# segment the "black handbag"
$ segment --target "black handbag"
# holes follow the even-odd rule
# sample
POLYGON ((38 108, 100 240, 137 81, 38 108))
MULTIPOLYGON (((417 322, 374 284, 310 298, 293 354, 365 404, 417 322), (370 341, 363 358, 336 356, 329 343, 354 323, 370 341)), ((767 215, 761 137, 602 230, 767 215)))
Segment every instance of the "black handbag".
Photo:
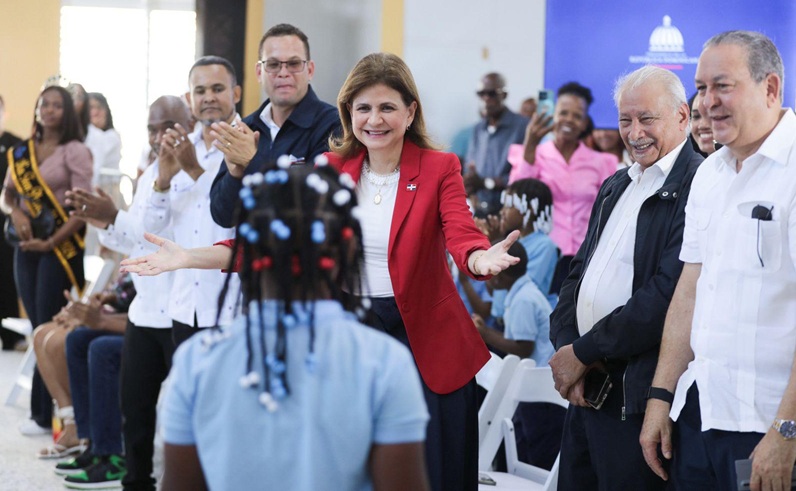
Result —
MULTIPOLYGON (((31 230, 34 238, 41 239, 47 239, 55 232, 55 217, 52 210, 45 206, 41 210, 37 217, 30 217, 31 230)), ((9 215, 6 221, 4 228, 4 237, 7 243, 13 247, 17 247, 21 240, 9 215)))

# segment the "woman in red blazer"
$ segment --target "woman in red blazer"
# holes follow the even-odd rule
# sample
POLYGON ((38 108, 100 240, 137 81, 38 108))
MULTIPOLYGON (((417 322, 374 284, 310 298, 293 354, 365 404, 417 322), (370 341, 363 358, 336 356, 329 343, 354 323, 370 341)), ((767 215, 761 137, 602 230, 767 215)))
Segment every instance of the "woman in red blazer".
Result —
MULTIPOLYGON (((477 469, 478 452, 477 409, 474 377, 490 356, 457 292, 445 257, 448 250, 461 271, 481 281, 519 261, 505 252, 520 235, 517 231, 493 247, 475 225, 468 207, 458 157, 437 151, 426 134, 417 88, 406 64, 396 55, 379 53, 366 56, 352 69, 337 99, 343 128, 342 138, 330 140, 329 163, 351 180, 357 195, 357 215, 363 231, 364 259, 364 291, 350 293, 371 297, 371 325, 388 333, 410 348, 424 383, 424 393, 431 418, 426 437, 426 459, 433 491, 474 491, 478 488, 477 469)), ((211 247, 185 252, 169 241, 148 234, 147 239, 163 248, 156 254, 122 262, 125 270, 147 275, 180 268, 221 268, 231 259, 227 247, 211 247)))
POLYGON ((517 238, 515 234, 491 248, 487 239, 475 226, 467 202, 458 158, 453 154, 436 151, 426 133, 418 92, 409 68, 400 58, 392 54, 378 53, 366 56, 352 69, 337 98, 343 129, 342 137, 330 140, 329 164, 353 178, 359 204, 358 215, 362 228, 365 251, 365 291, 360 293, 371 297, 372 324, 397 338, 410 348, 423 380, 427 404, 431 415, 426 442, 426 456, 433 490, 477 490, 477 408, 474 376, 489 358, 489 354, 456 290, 446 259, 446 249, 461 271, 478 280, 501 271, 517 261, 505 251, 517 238))

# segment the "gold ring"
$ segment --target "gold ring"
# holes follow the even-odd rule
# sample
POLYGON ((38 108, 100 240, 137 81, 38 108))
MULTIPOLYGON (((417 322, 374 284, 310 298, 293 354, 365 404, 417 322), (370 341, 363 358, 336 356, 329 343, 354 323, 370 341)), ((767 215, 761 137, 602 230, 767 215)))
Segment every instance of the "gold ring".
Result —
POLYGON ((228 149, 231 145, 231 143, 230 142, 226 142, 225 145, 228 149))

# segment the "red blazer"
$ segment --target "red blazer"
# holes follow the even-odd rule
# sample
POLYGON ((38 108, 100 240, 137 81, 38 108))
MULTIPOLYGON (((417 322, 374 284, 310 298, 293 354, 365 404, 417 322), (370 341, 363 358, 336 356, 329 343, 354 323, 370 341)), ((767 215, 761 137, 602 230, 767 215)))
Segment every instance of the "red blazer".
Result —
MULTIPOLYGON (((449 251, 460 270, 471 276, 466 260, 473 251, 491 247, 488 239, 476 228, 467 204, 460 163, 454 154, 422 149, 406 139, 401 156, 399 181, 388 246, 388 267, 396 300, 420 374, 428 387, 438 394, 450 393, 468 383, 489 358, 489 353, 459 296, 449 270, 445 250, 449 251)), ((350 174, 355 181, 359 181, 365 151, 345 162, 335 154, 327 154, 331 165, 339 171, 350 174)))

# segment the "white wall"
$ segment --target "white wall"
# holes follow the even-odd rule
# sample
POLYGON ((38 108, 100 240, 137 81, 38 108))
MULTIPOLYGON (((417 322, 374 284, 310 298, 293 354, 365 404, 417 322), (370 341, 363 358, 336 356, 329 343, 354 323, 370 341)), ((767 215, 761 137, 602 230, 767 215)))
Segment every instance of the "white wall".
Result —
MULTIPOLYGON (((535 95, 543 84, 545 12, 545 0, 404 0, 404 58, 412 70, 420 91, 429 130, 439 143, 447 144, 452 136, 463 127, 475 123, 478 118, 478 100, 475 93, 480 77, 491 71, 499 71, 506 77, 509 94, 507 105, 516 111, 524 98, 535 95)), ((308 35, 316 70, 312 85, 322 99, 334 105, 337 93, 348 72, 362 56, 381 49, 381 0, 267 0, 264 9, 263 32, 274 24, 285 22, 294 24, 308 35)))
POLYGON ((506 77, 509 94, 507 105, 515 112, 523 99, 536 94, 543 85, 545 9, 545 0, 405 0, 404 58, 410 66, 418 84, 429 128, 439 143, 447 143, 459 129, 478 121, 478 100, 475 94, 478 82, 485 73, 497 71, 506 77))
POLYGON ((321 99, 336 106, 336 97, 348 73, 357 61, 365 55, 379 50, 381 31, 381 1, 373 0, 265 0, 263 26, 263 33, 272 26, 281 23, 289 23, 301 29, 309 38, 311 55, 317 67, 311 85, 321 99))

